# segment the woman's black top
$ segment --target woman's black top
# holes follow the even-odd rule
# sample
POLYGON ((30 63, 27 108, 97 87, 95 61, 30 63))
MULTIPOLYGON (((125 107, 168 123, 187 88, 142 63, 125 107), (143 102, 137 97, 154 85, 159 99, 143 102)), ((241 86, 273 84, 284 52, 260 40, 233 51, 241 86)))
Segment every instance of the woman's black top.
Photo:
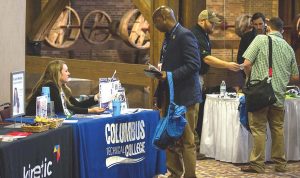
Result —
MULTIPOLYGON (((37 90, 33 95, 26 108, 26 115, 28 115, 32 116, 36 115, 36 98, 41 95, 42 87, 49 87, 50 89, 50 95, 51 101, 54 101, 55 114, 59 115, 64 114, 64 112, 61 97, 59 90, 54 83, 51 82, 44 85, 37 89, 37 90)), ((76 100, 72 95, 69 99, 69 100, 72 105, 71 105, 67 103, 67 108, 74 114, 87 114, 88 112, 88 108, 99 103, 95 101, 94 102, 94 97, 91 97, 88 99, 80 102, 76 100)))

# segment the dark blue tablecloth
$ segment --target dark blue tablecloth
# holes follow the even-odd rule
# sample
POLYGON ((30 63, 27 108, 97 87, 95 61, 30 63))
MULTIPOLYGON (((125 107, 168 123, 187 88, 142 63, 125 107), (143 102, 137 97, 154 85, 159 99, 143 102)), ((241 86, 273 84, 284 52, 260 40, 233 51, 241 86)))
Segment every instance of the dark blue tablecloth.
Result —
POLYGON ((116 178, 120 177, 125 178, 151 178, 155 175, 166 172, 166 163, 165 152, 155 149, 152 144, 152 139, 155 129, 160 117, 158 111, 143 111, 135 114, 121 115, 116 117, 97 119, 87 119, 73 118, 78 119, 78 123, 74 124, 74 135, 76 148, 79 155, 80 178, 97 178, 101 177, 108 178, 116 178))
POLYGON ((7 122, 15 122, 22 123, 20 122, 25 123, 30 123, 28 124, 34 123, 34 118, 22 117, 17 117, 15 118, 8 118, 4 120, 7 122))
MULTIPOLYGON (((63 126, 57 129, 53 129, 40 133, 33 133, 32 135, 10 142, 0 142, 0 178, 27 178, 36 177, 71 178, 78 178, 78 170, 73 163, 77 158, 73 157, 75 154, 73 148, 73 128, 70 126, 63 126)), ((15 131, 19 131, 22 129, 12 128, 0 128, 0 134, 3 135, 15 131)))

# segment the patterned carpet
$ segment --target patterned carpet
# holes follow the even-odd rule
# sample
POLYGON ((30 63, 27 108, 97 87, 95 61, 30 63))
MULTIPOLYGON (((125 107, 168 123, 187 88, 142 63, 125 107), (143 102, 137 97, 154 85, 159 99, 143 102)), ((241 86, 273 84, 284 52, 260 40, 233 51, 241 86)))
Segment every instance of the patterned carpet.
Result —
MULTIPOLYGON (((274 168, 274 164, 270 163, 267 163, 265 173, 261 174, 251 173, 245 173, 240 171, 240 167, 248 164, 235 164, 218 161, 217 161, 213 159, 205 159, 203 160, 198 160, 197 163, 196 174, 198 178, 299 178, 300 176, 300 162, 289 162, 287 167, 288 171, 284 173, 279 173, 274 171, 273 166, 274 168)), ((157 177, 160 178, 164 178, 168 176, 165 176, 161 175, 157 177)))
POLYGON ((196 173, 197 177, 202 178, 207 178, 211 177, 216 178, 238 178, 236 177, 243 178, 249 177, 254 178, 254 177, 261 178, 294 178, 299 178, 300 176, 300 162, 289 162, 287 167, 288 171, 284 173, 279 173, 274 171, 274 164, 268 163, 266 165, 265 173, 263 174, 249 173, 245 173, 240 171, 240 167, 248 164, 235 164, 217 161, 213 159, 207 159, 203 160, 197 161, 197 168, 196 173))

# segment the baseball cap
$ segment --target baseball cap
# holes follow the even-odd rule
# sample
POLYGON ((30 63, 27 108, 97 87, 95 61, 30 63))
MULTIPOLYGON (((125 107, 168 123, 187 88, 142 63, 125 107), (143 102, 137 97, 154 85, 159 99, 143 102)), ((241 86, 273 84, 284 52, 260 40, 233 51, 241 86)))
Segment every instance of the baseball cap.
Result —
POLYGON ((205 19, 211 21, 209 22, 217 23, 217 24, 221 23, 221 20, 217 17, 215 13, 209 10, 204 10, 199 14, 198 19, 201 20, 205 19))

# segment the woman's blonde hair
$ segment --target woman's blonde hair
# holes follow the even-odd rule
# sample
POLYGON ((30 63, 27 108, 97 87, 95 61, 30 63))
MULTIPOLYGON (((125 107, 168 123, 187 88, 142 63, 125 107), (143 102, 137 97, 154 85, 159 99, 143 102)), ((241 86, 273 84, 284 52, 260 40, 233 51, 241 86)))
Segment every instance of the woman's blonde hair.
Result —
POLYGON ((44 71, 42 75, 35 86, 32 90, 31 94, 29 95, 27 99, 28 101, 32 98, 34 93, 42 86, 48 83, 54 83, 57 88, 59 89, 60 93, 62 89, 66 96, 65 100, 70 104, 69 99, 68 99, 71 95, 71 91, 69 87, 65 84, 61 85, 63 86, 61 88, 58 83, 60 79, 61 75, 61 72, 63 68, 63 65, 66 64, 64 61, 60 60, 54 60, 50 62, 49 62, 44 71))

